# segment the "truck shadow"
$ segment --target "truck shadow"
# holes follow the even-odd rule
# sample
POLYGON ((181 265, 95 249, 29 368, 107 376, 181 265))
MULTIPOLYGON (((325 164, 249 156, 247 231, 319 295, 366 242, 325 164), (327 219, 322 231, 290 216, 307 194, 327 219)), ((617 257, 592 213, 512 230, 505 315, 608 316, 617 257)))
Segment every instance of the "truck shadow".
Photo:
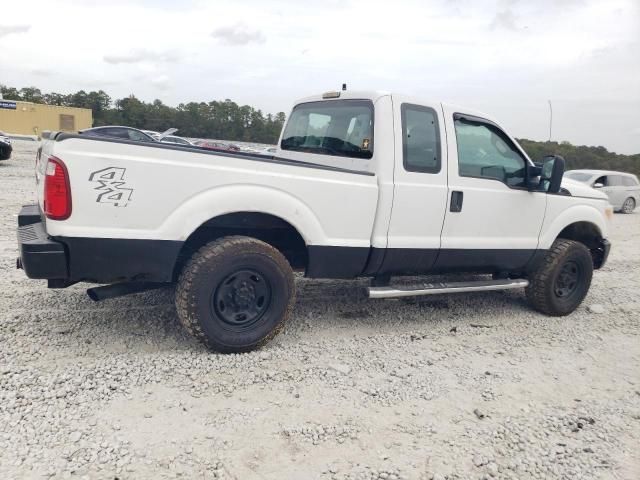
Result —
MULTIPOLYGON (((514 315, 527 311, 523 293, 519 291, 442 295, 384 300, 370 300, 366 294, 367 281, 336 281, 296 279, 298 294, 293 313, 285 329, 286 335, 276 337, 272 342, 292 342, 312 337, 323 336, 387 334, 420 331, 473 322, 498 326, 503 322, 515 322, 514 315)), ((180 324, 174 304, 174 288, 170 287, 111 299, 96 303, 87 298, 83 286, 76 286, 62 291, 39 290, 28 298, 16 299, 14 307, 21 312, 21 323, 33 332, 39 331, 37 342, 75 349, 80 355, 94 352, 119 353, 135 350, 146 352, 191 350, 206 351, 180 324), (38 310, 29 310, 28 304, 38 304, 38 310)))

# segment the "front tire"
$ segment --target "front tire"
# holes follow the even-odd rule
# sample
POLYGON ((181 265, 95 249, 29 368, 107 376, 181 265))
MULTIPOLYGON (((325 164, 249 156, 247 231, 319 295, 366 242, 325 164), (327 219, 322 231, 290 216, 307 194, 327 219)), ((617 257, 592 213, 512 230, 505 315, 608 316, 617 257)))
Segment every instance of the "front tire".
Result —
POLYGON ((630 197, 628 198, 627 198, 623 204, 621 211, 622 213, 626 214, 630 214, 633 212, 636 207, 636 203, 634 198, 630 197))
POLYGON ((194 336, 212 350, 224 353, 236 353, 250 351, 264 344, 280 331, 291 312, 295 297, 295 287, 292 269, 283 255, 270 245, 254 238, 238 236, 230 236, 211 242, 199 249, 186 264, 179 278, 176 293, 176 307, 181 324, 194 336))
POLYGON ((538 269, 529 278, 529 285, 526 289, 526 294, 529 304, 535 309, 550 316, 564 316, 574 311, 584 299, 589 289, 593 272, 593 261, 590 253, 586 246, 578 242, 564 239, 557 239, 547 253, 538 269))

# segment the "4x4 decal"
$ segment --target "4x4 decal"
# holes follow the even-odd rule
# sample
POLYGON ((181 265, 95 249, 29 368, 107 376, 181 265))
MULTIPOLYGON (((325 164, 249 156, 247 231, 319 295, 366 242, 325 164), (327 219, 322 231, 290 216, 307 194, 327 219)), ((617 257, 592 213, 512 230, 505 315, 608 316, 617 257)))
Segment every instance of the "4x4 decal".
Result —
POLYGON ((126 169, 117 167, 108 167, 91 173, 88 181, 99 183, 95 188, 99 193, 95 202, 104 203, 110 203, 117 207, 126 207, 131 198, 134 189, 124 187, 125 184, 124 177, 126 169))

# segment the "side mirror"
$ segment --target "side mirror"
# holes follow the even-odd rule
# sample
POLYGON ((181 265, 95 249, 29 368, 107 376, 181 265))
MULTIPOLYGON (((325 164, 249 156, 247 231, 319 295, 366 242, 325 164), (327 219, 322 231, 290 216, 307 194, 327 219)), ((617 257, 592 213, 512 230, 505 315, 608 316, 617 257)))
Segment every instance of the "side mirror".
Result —
POLYGON ((565 161, 563 157, 556 155, 552 155, 544 157, 540 175, 540 183, 541 189, 550 193, 558 193, 561 187, 561 183, 565 167, 565 161))
POLYGON ((604 186, 604 184, 602 183, 595 183, 593 186, 593 188, 603 188, 604 186))

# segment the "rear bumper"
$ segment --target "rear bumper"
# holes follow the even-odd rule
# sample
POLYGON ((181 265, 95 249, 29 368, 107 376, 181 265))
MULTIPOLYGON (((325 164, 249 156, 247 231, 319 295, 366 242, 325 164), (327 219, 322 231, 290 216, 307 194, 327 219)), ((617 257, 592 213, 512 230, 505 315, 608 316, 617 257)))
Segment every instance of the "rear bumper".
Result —
POLYGON ((20 255, 17 261, 17 267, 23 269, 30 279, 48 279, 51 288, 61 288, 80 281, 95 283, 106 283, 130 281, 167 283, 174 280, 174 269, 183 245, 183 241, 70 237, 50 237, 47 233, 38 205, 29 205, 22 208, 18 217, 18 240, 20 255))
POLYGON ((20 256, 17 263, 18 267, 23 269, 28 277, 34 279, 68 279, 68 264, 66 252, 63 244, 49 238, 40 216, 40 211, 37 205, 29 205, 22 208, 18 217, 18 240, 20 256))

